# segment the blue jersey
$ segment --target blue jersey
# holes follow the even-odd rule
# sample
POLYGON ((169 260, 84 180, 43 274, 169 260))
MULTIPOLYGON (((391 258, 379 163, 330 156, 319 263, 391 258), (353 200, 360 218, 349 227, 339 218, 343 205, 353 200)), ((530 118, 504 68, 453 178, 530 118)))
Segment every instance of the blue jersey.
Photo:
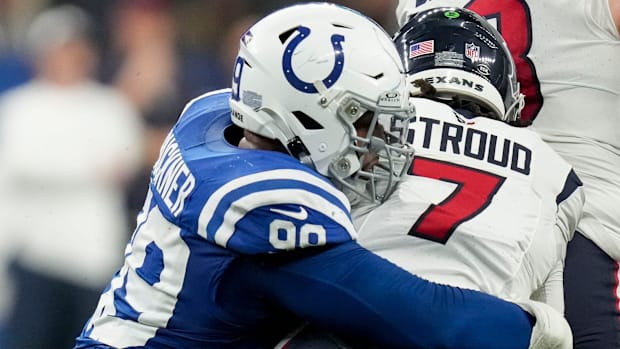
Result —
MULTIPOLYGON (((176 329, 191 333, 200 341, 209 341, 208 335, 200 338, 202 332, 229 330, 230 323, 218 308, 214 293, 223 274, 238 255, 272 254, 282 251, 339 243, 353 239, 355 232, 352 226, 347 198, 322 176, 288 155, 270 151, 245 150, 232 145, 225 140, 224 131, 231 124, 227 93, 216 93, 194 100, 184 111, 162 145, 160 156, 153 168, 147 199, 138 219, 138 225, 126 250, 125 264, 102 297, 96 314, 85 329, 84 335, 94 339, 105 338, 104 342, 120 347, 142 346, 149 342, 167 341, 165 337, 173 337, 176 329), (120 323, 132 322, 132 329, 114 339, 109 339, 120 323)), ((173 340, 178 344, 179 336, 173 340)))
MULTIPOLYGON (((351 240, 355 234, 349 213, 349 205, 346 197, 324 177, 290 156, 280 152, 242 149, 232 145, 225 139, 225 129, 231 125, 227 92, 198 98, 188 106, 165 141, 152 173, 150 188, 151 197, 145 208, 147 212, 157 209, 166 221, 181 229, 180 235, 189 238, 197 237, 236 253, 249 254, 276 253, 280 251, 311 247, 351 240)), ((201 241, 199 246, 190 246, 190 253, 194 247, 200 249, 201 241)))
POLYGON ((511 343, 505 348, 526 348, 531 328, 527 316, 515 305, 478 293, 432 284, 416 277, 373 254, 357 244, 346 197, 325 178, 287 154, 270 151, 240 149, 226 141, 227 129, 230 125, 229 91, 218 91, 191 101, 163 144, 159 158, 153 168, 148 194, 135 231, 126 249, 124 264, 101 296, 98 306, 77 340, 76 348, 271 348, 302 319, 318 322, 340 333, 368 339, 383 346, 398 348, 435 347, 485 348, 496 346, 498 337, 511 343), (475 339, 469 345, 460 333, 475 339))

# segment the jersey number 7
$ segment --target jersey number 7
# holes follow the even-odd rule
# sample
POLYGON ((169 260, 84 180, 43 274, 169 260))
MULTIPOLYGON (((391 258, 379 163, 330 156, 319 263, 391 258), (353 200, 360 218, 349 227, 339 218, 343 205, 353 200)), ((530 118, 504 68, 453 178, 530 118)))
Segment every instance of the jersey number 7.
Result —
POLYGON ((452 163, 421 157, 415 157, 410 173, 414 175, 431 178, 456 184, 454 191, 438 204, 431 204, 417 220, 410 229, 408 234, 414 236, 445 244, 459 225, 471 219, 483 211, 491 203, 492 199, 504 182, 506 178, 485 171, 452 163))

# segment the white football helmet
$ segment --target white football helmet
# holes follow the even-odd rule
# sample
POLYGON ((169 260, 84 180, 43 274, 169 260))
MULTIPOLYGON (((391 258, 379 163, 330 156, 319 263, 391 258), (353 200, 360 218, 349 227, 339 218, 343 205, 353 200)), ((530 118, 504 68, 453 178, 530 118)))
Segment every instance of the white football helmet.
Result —
POLYGON ((382 201, 393 191, 393 186, 407 169, 413 152, 403 144, 409 120, 414 111, 408 99, 403 66, 389 35, 371 19, 346 7, 325 3, 307 3, 284 8, 269 15, 254 25, 241 37, 239 53, 235 64, 230 104, 233 122, 242 128, 271 139, 278 139, 290 154, 330 178, 343 189, 348 188, 373 201, 382 201), (371 119, 368 135, 358 135, 354 123, 370 113, 371 119), (379 156, 380 172, 363 168, 364 156, 379 156), (377 136, 380 121, 387 131, 399 133, 386 138, 377 136), (378 179, 383 181, 379 193, 375 184, 378 179))

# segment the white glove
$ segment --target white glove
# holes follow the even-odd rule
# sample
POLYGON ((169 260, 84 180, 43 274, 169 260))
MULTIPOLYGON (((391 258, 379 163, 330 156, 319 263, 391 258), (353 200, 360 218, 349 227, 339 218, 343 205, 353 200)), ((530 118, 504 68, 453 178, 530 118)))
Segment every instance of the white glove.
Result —
POLYGON ((573 341, 572 332, 568 323, 562 314, 547 304, 531 300, 515 302, 521 307, 536 318, 536 322, 532 330, 529 349, 573 349, 573 341))

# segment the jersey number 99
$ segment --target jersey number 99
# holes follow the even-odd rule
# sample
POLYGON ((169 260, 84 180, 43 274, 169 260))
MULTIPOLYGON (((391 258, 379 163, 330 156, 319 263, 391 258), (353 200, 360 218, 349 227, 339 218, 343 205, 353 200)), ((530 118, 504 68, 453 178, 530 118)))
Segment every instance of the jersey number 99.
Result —
POLYGON ((326 232, 324 226, 313 224, 303 224, 298 231, 297 227, 293 222, 279 219, 274 219, 269 226, 269 241, 274 248, 282 250, 291 250, 297 247, 305 248, 315 246, 321 246, 326 244, 326 232))

